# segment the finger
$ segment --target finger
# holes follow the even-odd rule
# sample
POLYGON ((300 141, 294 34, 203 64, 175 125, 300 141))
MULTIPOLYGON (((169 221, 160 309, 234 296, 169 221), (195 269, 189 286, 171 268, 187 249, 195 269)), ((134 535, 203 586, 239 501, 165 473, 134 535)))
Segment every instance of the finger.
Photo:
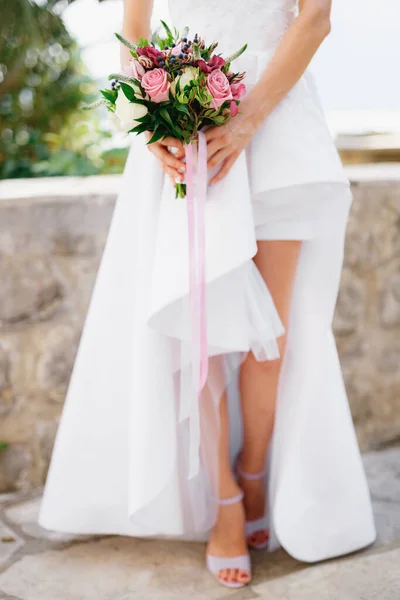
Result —
POLYGON ((210 185, 214 185, 215 184, 224 178, 230 170, 236 160, 237 156, 235 155, 230 155, 225 161, 219 172, 211 179, 210 184, 210 185))
POLYGON ((226 145, 223 142, 223 138, 221 137, 217 137, 209 142, 207 145, 207 158, 209 159, 226 145))
POLYGON ((166 147, 159 146, 155 151, 159 159, 164 163, 174 168, 182 173, 185 172, 186 167, 185 163, 169 152, 166 147))
POLYGON ((170 179, 173 185, 175 185, 176 181, 182 181, 183 178, 181 174, 177 172, 174 168, 164 165, 164 170, 170 179))
POLYGON ((207 143, 212 140, 221 135, 224 133, 224 126, 216 126, 209 128, 205 133, 205 135, 207 143))
POLYGON ((220 150, 219 150, 208 160, 207 167, 210 169, 214 168, 223 163, 227 157, 231 154, 231 152, 228 148, 224 148, 220 150))
MULTIPOLYGON (((167 140, 173 140, 174 142, 178 142, 178 145, 176 145, 168 144, 168 148, 167 146, 168 151, 179 159, 183 158, 185 155, 185 149, 183 145, 180 141, 170 137, 171 138, 167 138, 167 140)), ((163 142, 161 145, 165 145, 163 142)))
POLYGON ((171 137, 167 137, 161 140, 160 139, 160 144, 164 146, 169 146, 175 148, 176 148, 181 151, 184 151, 183 145, 181 141, 176 138, 171 137))
POLYGON ((172 155, 167 151, 167 153, 163 155, 162 159, 164 164, 168 165, 168 166, 172 167, 181 173, 184 173, 186 169, 186 164, 181 161, 172 155))

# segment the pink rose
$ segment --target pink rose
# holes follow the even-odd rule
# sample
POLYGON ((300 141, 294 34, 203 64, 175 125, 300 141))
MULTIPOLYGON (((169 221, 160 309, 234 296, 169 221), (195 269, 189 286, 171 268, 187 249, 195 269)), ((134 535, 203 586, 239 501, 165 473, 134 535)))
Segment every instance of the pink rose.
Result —
POLYGON ((170 82, 168 80, 166 71, 160 68, 155 68, 145 73, 141 81, 142 86, 153 102, 159 103, 169 99, 170 82))
POLYGON ((239 108, 238 110, 238 106, 235 100, 232 100, 230 103, 230 113, 232 117, 234 117, 238 114, 239 108))
POLYGON ((145 70, 143 66, 135 59, 131 59, 128 65, 125 66, 123 70, 124 74, 129 75, 127 76, 133 77, 139 80, 141 80, 144 74, 145 74, 145 70))
POLYGON ((233 99, 229 82, 227 78, 223 72, 219 69, 216 69, 207 75, 207 87, 213 99, 210 105, 212 108, 217 109, 226 101, 229 101, 233 99))
POLYGON ((234 100, 239 100, 244 96, 246 92, 246 88, 245 84, 238 82, 240 83, 231 83, 230 87, 231 87, 232 96, 234 100))

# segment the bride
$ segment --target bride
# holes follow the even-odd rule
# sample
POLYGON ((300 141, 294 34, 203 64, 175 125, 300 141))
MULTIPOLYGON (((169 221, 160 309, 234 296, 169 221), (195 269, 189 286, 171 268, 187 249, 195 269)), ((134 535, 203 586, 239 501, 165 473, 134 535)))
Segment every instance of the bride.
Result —
MULTIPOLYGON (((308 65, 330 28, 330 0, 251 0, 245 5, 239 0, 171 1, 171 20, 180 30, 189 25, 188 45, 196 32, 208 42, 219 41, 218 52, 229 53, 246 42, 249 49, 234 63, 235 71, 246 71, 247 93, 235 118, 206 132, 209 174, 206 210, 206 277, 209 377, 200 399, 193 395, 190 384, 190 335, 187 231, 185 200, 174 200, 174 181, 184 179, 183 145, 172 137, 147 146, 143 136, 133 137, 131 149, 79 349, 53 455, 39 520, 45 528, 68 532, 164 537, 207 541, 207 568, 227 587, 241 587, 251 580, 249 550, 282 547, 298 560, 312 562, 348 553, 374 542, 375 533, 369 494, 351 419, 331 327, 341 271, 345 228, 351 201, 349 185, 325 123, 308 65)), ((150 36, 151 0, 125 0, 123 35, 133 42, 150 36)), ((131 56, 122 48, 122 67, 126 67, 131 56)))

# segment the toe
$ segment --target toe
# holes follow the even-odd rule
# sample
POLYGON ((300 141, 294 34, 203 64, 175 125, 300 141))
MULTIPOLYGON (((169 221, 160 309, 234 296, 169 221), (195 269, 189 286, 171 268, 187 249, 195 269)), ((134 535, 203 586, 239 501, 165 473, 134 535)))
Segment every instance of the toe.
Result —
POLYGON ((220 571, 219 571, 217 575, 219 579, 220 579, 225 582, 228 581, 228 570, 224 569, 220 571))
POLYGON ((237 575, 237 581, 241 583, 248 583, 250 579, 250 577, 249 573, 245 570, 239 569, 237 575))
POLYGON ((233 583, 237 582, 236 581, 236 578, 235 569, 228 569, 228 582, 233 583))
POLYGON ((256 532, 255 532, 250 536, 248 538, 248 542, 250 545, 257 546, 262 545, 267 543, 269 539, 269 532, 266 530, 260 530, 256 532))
POLYGON ((257 542, 262 544, 267 542, 269 538, 269 535, 267 530, 261 530, 255 533, 257 542))

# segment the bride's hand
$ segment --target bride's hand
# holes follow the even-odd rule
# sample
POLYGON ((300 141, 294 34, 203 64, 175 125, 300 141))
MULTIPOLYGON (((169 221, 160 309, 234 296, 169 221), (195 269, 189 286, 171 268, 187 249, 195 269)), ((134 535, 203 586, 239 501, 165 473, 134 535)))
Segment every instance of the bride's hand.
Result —
MULTIPOLYGON (((147 147, 155 156, 160 162, 163 169, 170 179, 174 186, 175 184, 175 180, 183 181, 183 174, 185 171, 185 164, 181 159, 186 155, 182 144, 178 139, 172 137, 171 136, 148 145, 147 147), (176 150, 173 154, 167 147, 176 148, 176 150)), ((152 133, 148 132, 146 136, 148 140, 151 138, 152 133)))
POLYGON ((216 183, 226 176, 242 151, 244 150, 251 140, 258 127, 254 115, 243 100, 239 108, 240 112, 234 117, 229 119, 224 125, 211 127, 205 133, 207 144, 208 168, 211 169, 221 166, 220 170, 210 181, 211 185, 216 183))

